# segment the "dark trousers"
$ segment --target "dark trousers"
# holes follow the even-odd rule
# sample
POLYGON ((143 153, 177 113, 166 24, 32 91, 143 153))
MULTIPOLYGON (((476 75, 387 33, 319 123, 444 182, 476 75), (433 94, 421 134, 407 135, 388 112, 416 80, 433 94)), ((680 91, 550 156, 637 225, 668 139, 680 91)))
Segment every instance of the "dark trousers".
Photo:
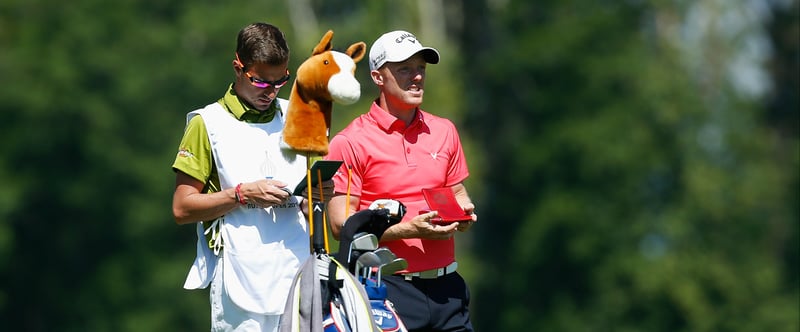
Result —
POLYGON ((402 321, 409 331, 419 332, 424 331, 473 331, 469 316, 469 306, 470 296, 468 288, 464 280, 458 273, 456 272, 434 279, 427 279, 413 278, 407 281, 403 276, 394 275, 382 277, 382 282, 386 284, 388 299, 392 302, 402 321))

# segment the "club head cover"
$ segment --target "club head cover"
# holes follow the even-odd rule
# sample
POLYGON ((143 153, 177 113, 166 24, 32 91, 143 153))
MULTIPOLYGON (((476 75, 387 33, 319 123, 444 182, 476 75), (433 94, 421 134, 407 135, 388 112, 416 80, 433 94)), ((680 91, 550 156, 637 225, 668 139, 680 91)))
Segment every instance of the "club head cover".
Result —
POLYGON ((340 237, 339 251, 334 255, 335 259, 342 263, 350 261, 348 268, 352 273, 354 269, 356 261, 358 257, 347 257, 350 246, 356 233, 365 232, 373 234, 379 239, 388 228, 401 221, 403 215, 391 215, 389 209, 373 209, 375 210, 366 209, 355 213, 347 219, 340 233, 340 237))

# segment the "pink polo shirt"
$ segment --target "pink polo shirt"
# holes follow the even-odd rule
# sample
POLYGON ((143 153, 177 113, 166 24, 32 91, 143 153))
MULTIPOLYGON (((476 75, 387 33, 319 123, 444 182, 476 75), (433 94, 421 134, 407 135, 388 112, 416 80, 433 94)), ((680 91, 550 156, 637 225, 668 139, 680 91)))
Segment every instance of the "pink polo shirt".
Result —
MULTIPOLYGON (((329 145, 329 153, 324 159, 345 161, 334 177, 335 192, 343 194, 348 190, 348 165, 353 170, 350 179, 350 195, 360 197, 359 210, 366 209, 376 199, 394 199, 403 203, 408 209, 404 222, 419 214, 420 210, 429 209, 421 193, 421 189, 453 186, 462 182, 469 174, 458 132, 450 120, 436 116, 418 109, 415 118, 407 128, 404 123, 373 103, 368 113, 360 115, 332 139, 329 145)), ((405 258, 408 262, 407 272, 416 272, 445 266, 454 261, 454 240, 433 240, 414 238, 380 243, 387 247, 399 257, 405 258)))

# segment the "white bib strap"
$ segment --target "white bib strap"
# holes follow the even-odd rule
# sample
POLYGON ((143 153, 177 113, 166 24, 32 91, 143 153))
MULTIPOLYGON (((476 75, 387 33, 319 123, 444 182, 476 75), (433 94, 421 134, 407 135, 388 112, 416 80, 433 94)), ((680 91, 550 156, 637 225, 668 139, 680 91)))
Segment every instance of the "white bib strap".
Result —
POLYGON ((203 234, 207 236, 210 231, 212 233, 211 237, 208 243, 209 248, 212 249, 215 255, 219 257, 219 253, 223 247, 223 243, 221 233, 221 229, 224 223, 224 217, 220 217, 213 222, 207 229, 206 228, 203 234))

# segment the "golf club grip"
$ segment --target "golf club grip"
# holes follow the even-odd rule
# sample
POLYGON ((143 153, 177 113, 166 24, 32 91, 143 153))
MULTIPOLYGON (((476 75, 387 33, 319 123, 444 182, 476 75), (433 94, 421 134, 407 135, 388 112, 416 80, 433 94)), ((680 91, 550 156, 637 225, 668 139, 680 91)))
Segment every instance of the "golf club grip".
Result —
POLYGON ((314 231, 312 235, 312 246, 315 253, 325 253, 324 240, 324 234, 323 228, 325 227, 323 219, 324 202, 313 202, 312 208, 313 210, 313 229, 314 231))

